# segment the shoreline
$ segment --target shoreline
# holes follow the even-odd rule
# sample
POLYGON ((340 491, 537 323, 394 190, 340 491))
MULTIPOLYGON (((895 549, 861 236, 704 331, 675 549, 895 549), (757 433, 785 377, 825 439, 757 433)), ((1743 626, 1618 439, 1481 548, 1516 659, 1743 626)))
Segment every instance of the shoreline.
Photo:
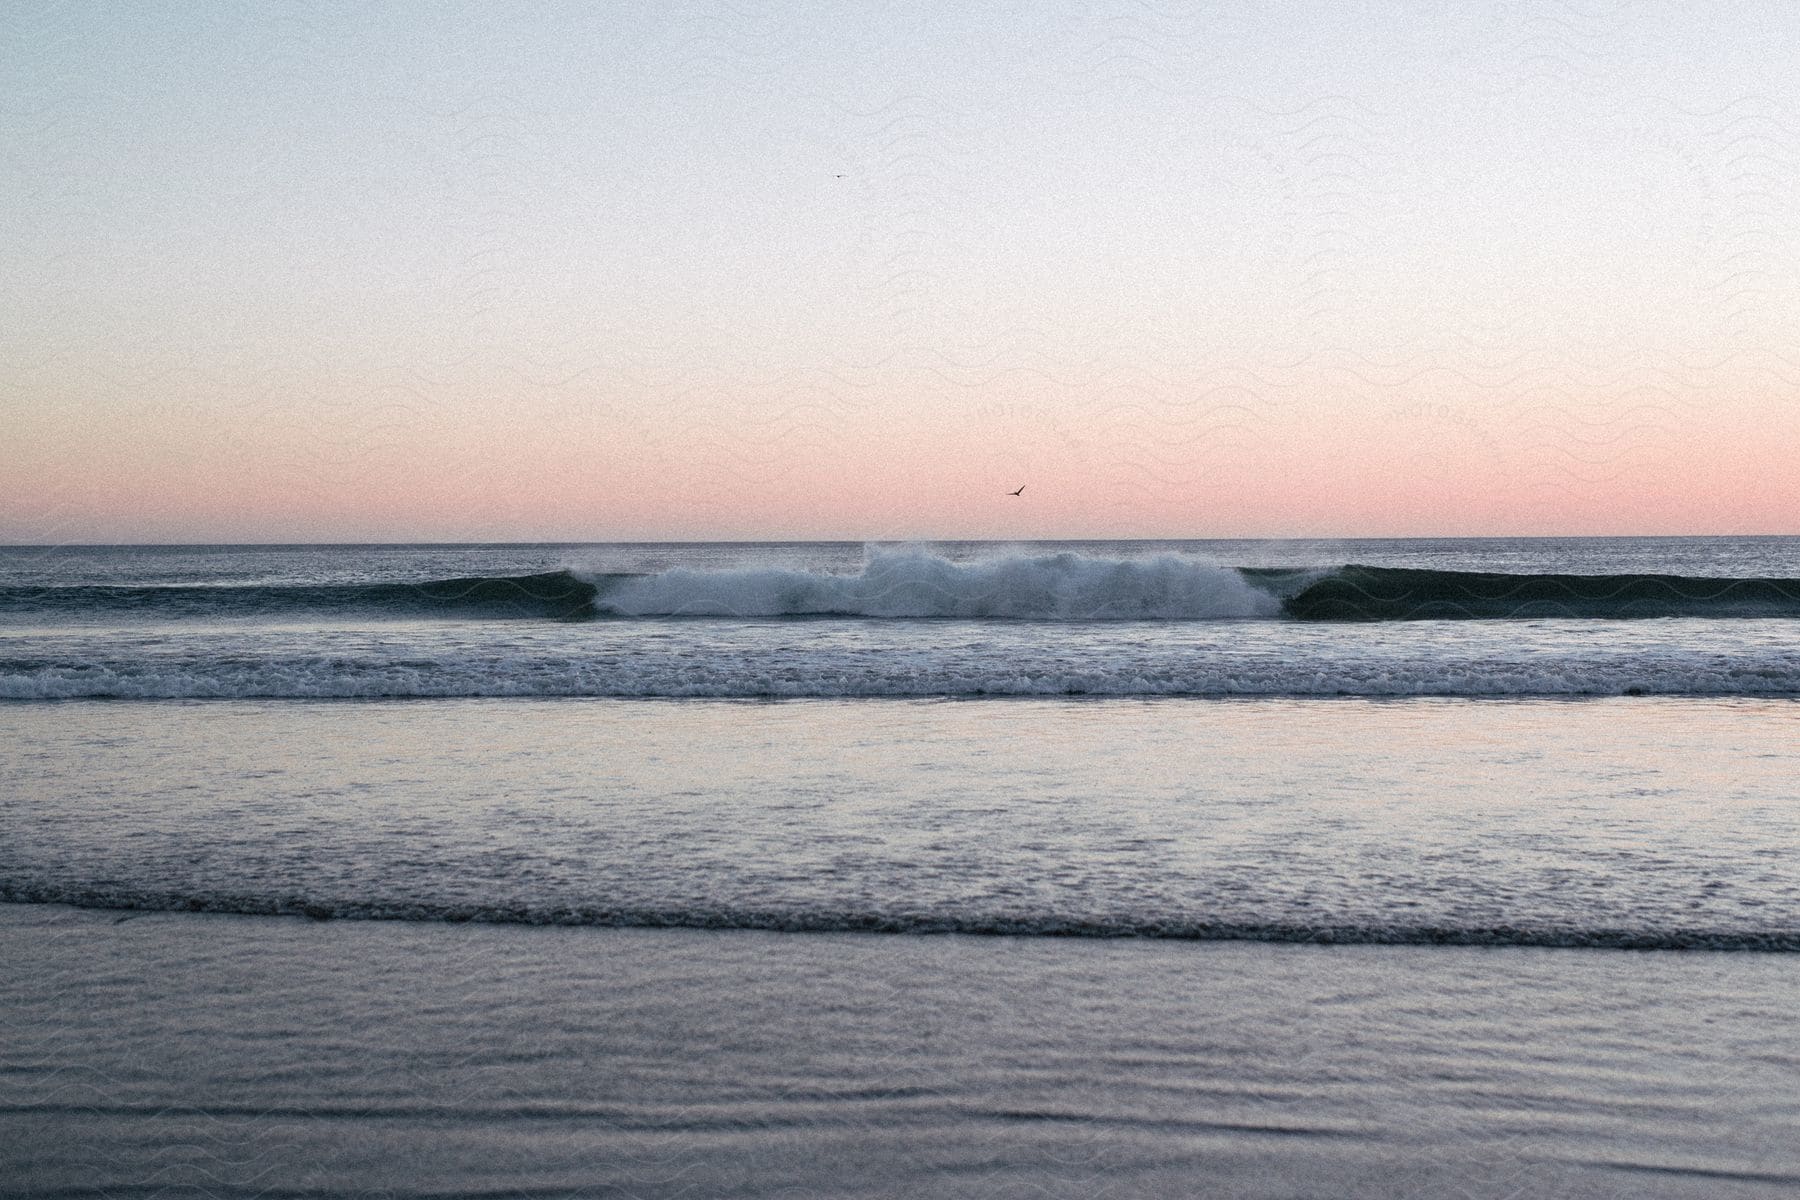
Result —
POLYGON ((596 907, 525 910, 515 908, 419 910, 417 906, 343 907, 300 899, 238 900, 227 898, 159 903, 98 899, 89 901, 34 895, 36 889, 0 885, 0 906, 41 907, 113 915, 113 924, 159 915, 301 920, 311 923, 380 924, 753 933, 802 936, 1016 938, 1055 941, 1233 943, 1269 945, 1578 950, 1649 953, 1800 954, 1800 930, 1734 931, 1700 928, 1661 930, 1528 928, 1508 926, 1441 927, 1269 924, 1198 921, 1152 924, 1079 917, 1024 919, 759 912, 667 916, 596 907))

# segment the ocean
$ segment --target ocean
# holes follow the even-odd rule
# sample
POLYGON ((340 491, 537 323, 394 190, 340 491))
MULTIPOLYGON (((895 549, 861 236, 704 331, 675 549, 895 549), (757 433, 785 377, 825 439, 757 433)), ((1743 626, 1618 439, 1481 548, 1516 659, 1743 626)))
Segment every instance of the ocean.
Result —
POLYGON ((1800 1189, 1800 537, 1216 542, 0 547, 0 1196, 720 1195, 1767 1196, 1800 1189))

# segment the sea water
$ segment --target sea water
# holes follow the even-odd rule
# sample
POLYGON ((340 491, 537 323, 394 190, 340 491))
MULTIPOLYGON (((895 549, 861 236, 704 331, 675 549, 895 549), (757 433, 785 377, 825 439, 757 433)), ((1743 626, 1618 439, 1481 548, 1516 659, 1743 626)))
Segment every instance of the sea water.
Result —
POLYGON ((11 967, 0 987, 0 1172, 20 1194, 749 1194, 1199 1194, 1442 1194, 1772 1194, 1800 1183, 1800 1052, 1792 1033, 1800 948, 1800 540, 1742 538, 1306 543, 12 548, 0 557, 0 944, 11 967))

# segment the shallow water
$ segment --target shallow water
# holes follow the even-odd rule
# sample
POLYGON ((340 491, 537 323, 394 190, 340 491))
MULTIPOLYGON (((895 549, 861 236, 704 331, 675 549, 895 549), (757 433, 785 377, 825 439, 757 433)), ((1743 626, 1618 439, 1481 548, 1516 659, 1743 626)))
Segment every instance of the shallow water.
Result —
POLYGON ((1791 1018, 1800 958, 1787 955, 1209 943, 495 927, 148 914, 132 918, 49 906, 0 906, 0 1004, 10 1017, 0 1076, 0 1173, 7 1195, 221 1197, 760 1196, 989 1196, 1776 1197, 1800 1188, 1800 1034, 1791 1018))
POLYGON ((84 703, 26 706, 10 713, 21 748, 0 765, 0 818, 14 833, 0 849, 0 897, 137 908, 483 921, 799 929, 1127 934, 1199 938, 1800 949, 1800 806, 1793 802, 1800 708, 1794 701, 1642 699, 1595 701, 1364 701, 661 702, 583 701, 84 703))

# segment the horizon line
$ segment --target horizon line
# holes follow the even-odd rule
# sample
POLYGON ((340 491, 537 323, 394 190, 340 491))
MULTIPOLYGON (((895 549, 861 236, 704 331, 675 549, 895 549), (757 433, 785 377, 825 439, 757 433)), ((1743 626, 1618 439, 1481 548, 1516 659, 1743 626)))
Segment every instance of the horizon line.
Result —
POLYGON ((0 542, 0 550, 106 549, 400 547, 573 546, 876 545, 930 544, 935 545, 1000 544, 1173 542, 1357 542, 1402 541, 1473 542, 1483 541, 1686 540, 1728 539, 1763 540, 1800 537, 1800 533, 1752 533, 1511 534, 1306 535, 1041 537, 928 537, 760 538, 436 540, 354 541, 116 541, 0 542))

